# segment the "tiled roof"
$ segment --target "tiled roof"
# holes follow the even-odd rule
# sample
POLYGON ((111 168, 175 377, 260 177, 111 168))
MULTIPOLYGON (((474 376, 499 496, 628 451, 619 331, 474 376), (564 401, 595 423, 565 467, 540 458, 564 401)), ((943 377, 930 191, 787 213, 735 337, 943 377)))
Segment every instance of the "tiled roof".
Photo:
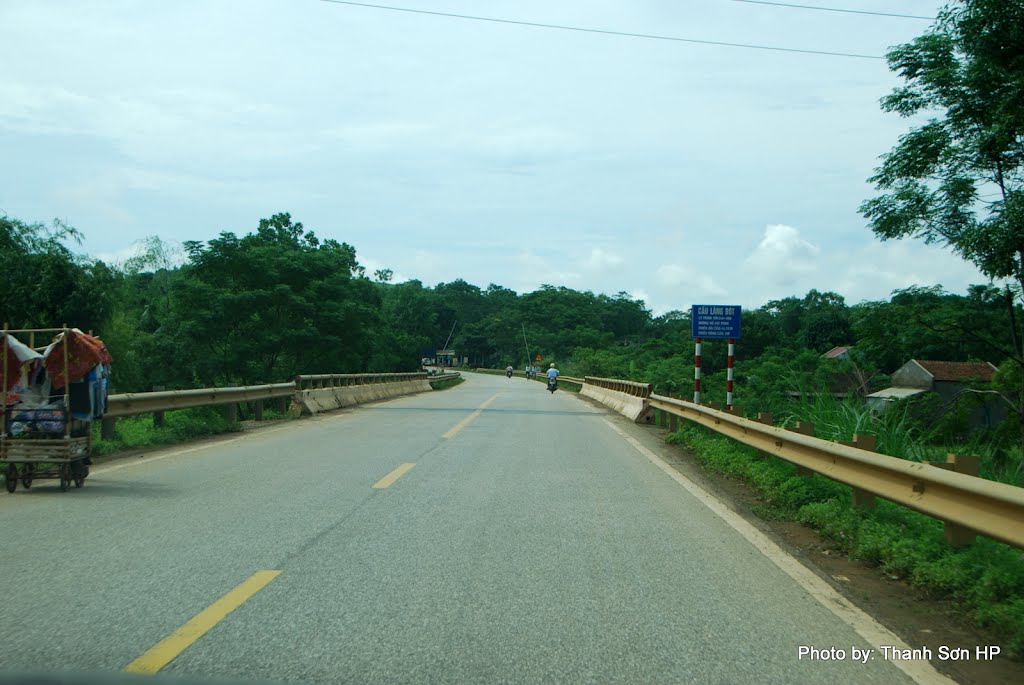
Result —
POLYGON ((972 378, 979 378, 985 380, 991 380, 996 369, 989 363, 936 361, 914 360, 938 381, 957 381, 972 378))
POLYGON ((843 353, 851 349, 851 346, 837 346, 822 355, 827 358, 833 359, 837 357, 843 353))
POLYGON ((919 388, 892 387, 866 395, 866 397, 887 400, 893 400, 904 399, 927 392, 925 389, 919 388))

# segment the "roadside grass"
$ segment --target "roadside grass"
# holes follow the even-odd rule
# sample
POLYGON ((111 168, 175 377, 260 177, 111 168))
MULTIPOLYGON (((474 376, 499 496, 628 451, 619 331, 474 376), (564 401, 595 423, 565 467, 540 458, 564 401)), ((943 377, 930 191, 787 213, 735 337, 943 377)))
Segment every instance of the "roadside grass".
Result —
POLYGON ((783 426, 793 425, 797 420, 814 423, 816 436, 828 440, 851 440, 855 433, 874 435, 877 439, 877 449, 879 453, 914 461, 944 461, 947 454, 979 455, 980 459, 980 477, 1017 486, 1024 486, 1024 474, 1017 469, 1022 457, 1020 447, 1000 445, 991 433, 980 431, 967 440, 957 443, 944 434, 941 421, 930 421, 915 413, 915 406, 910 403, 899 403, 883 412, 872 411, 860 398, 839 399, 823 395, 810 398, 806 397, 781 408, 776 423, 783 426))
MULTIPOLYGON (((114 440, 101 440, 99 421, 93 427, 93 455, 101 457, 125 450, 181 443, 196 437, 242 431, 241 423, 229 421, 217 407, 197 407, 166 412, 163 427, 154 427, 152 416, 148 414, 121 418, 117 422, 114 440)), ((264 410, 264 420, 285 419, 286 415, 271 410, 264 410)))
POLYGON ((853 509, 850 488, 818 475, 799 477, 793 464, 763 455, 699 425, 684 423, 677 432, 670 434, 665 440, 689 449, 708 470, 750 482, 765 504, 756 512, 765 518, 804 522, 852 558, 872 563, 891 575, 905 580, 926 596, 952 600, 980 626, 992 630, 1011 657, 1024 659, 1024 556, 1021 551, 981 536, 970 546, 958 550, 945 543, 942 522, 880 499, 872 510, 853 509))
POLYGON ((433 390, 442 390, 459 385, 466 380, 463 378, 459 377, 457 378, 453 378, 436 381, 430 381, 430 385, 433 390))

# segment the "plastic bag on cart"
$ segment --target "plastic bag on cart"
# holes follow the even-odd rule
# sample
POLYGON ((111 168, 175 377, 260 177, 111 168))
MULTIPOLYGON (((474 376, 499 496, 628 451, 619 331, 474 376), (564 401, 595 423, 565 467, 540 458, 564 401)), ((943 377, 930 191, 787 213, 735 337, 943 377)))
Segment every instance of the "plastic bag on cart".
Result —
POLYGON ((63 410, 52 405, 44 408, 28 409, 16 409, 12 414, 11 430, 13 434, 15 424, 21 424, 21 433, 28 432, 38 432, 52 434, 62 434, 65 429, 66 416, 63 410))

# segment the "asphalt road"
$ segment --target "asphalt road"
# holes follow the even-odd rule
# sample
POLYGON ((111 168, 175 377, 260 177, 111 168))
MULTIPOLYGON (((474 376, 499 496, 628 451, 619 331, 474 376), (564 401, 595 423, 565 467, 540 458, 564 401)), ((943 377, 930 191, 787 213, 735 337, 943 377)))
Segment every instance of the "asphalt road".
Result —
POLYGON ((325 683, 534 683, 538 682, 755 683, 911 682, 891 662, 878 658, 862 663, 797 659, 800 645, 867 649, 870 645, 747 540, 627 442, 618 431, 642 433, 644 429, 562 390, 551 396, 539 382, 475 375, 451 390, 412 396, 286 424, 197 449, 179 448, 98 469, 82 489, 61 493, 51 480, 0 498, 0 670, 115 672, 146 659, 170 658, 160 674, 325 683), (271 571, 233 613, 213 618, 203 611, 261 571, 271 571), (199 615, 212 625, 208 632, 156 647, 199 615))

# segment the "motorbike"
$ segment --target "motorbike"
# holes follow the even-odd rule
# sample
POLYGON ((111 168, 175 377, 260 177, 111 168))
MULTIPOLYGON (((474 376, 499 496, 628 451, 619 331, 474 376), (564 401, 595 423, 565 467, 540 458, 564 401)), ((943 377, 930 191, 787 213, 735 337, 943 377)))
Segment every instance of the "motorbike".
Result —
POLYGON ((510 379, 511 379, 513 375, 513 371, 509 370, 506 370, 506 377, 510 379))
POLYGON ((547 389, 553 394, 557 390, 558 386, 557 378, 552 377, 548 379, 547 385, 547 389))

